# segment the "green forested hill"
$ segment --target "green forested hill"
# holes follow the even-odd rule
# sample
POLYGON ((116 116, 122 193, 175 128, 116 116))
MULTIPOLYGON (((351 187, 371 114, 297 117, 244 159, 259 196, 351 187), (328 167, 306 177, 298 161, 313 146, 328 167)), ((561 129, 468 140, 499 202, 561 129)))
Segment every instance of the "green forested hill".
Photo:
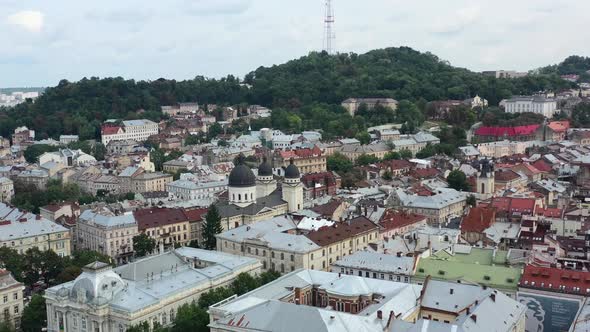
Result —
POLYGON ((361 97, 370 96, 390 97, 400 100, 406 99, 414 101, 422 98, 428 101, 444 99, 466 99, 477 94, 489 100, 492 105, 514 94, 529 94, 540 90, 565 88, 570 85, 554 74, 538 75, 512 80, 501 80, 475 73, 465 69, 454 67, 430 53, 422 53, 406 47, 374 50, 362 55, 352 54, 342 54, 331 56, 324 53, 314 53, 296 60, 268 68, 262 67, 246 76, 246 81, 254 86, 252 96, 260 103, 282 105, 294 97, 304 104, 315 102, 338 103, 344 99, 353 96, 361 97))
POLYGON ((0 135, 8 137, 16 126, 26 125, 36 130, 38 137, 57 137, 63 133, 80 135, 82 139, 98 138, 100 123, 109 118, 131 119, 143 116, 157 121, 161 117, 160 106, 176 102, 197 101, 201 103, 233 104, 244 103, 259 104, 271 107, 276 111, 270 121, 253 124, 257 126, 270 125, 284 130, 322 129, 332 135, 353 135, 367 126, 387 121, 405 121, 418 115, 426 101, 445 99, 464 99, 478 94, 489 100, 492 105, 514 94, 527 94, 546 89, 557 90, 571 86, 554 72, 511 80, 500 80, 452 66, 429 53, 421 53, 406 47, 375 50, 362 55, 352 54, 329 55, 315 52, 284 64, 270 67, 261 67, 245 76, 244 81, 252 86, 249 90, 240 80, 232 76, 217 80, 198 77, 192 80, 180 81, 161 79, 154 81, 137 81, 120 78, 90 78, 75 82, 61 81, 58 86, 46 89, 44 94, 33 103, 27 103, 0 111, 0 135), (354 119, 346 115, 338 105, 347 97, 392 97, 404 102, 399 113, 362 114, 354 119), (143 108, 146 112, 140 115, 135 112, 143 108))

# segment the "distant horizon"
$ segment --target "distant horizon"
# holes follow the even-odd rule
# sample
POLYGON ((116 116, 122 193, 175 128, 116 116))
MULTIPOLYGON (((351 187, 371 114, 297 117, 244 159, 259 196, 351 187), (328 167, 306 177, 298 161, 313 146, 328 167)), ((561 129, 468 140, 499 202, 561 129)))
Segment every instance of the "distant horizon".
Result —
MULTIPOLYGON (((0 15, 0 34, 7 37, 0 46, 0 87, 48 87, 57 85, 60 80, 78 81, 84 77, 121 77, 138 80, 154 80, 161 78, 184 80, 200 75, 213 79, 232 74, 241 77, 258 67, 276 65, 322 49, 324 1, 309 0, 281 3, 269 0, 172 0, 166 3, 135 0, 92 2, 38 2, 30 0, 7 0, 0 15)), ((458 67, 478 72, 489 70, 505 70, 526 71, 558 63, 570 55, 590 55, 590 48, 584 30, 585 15, 590 9, 590 2, 572 2, 548 0, 497 1, 471 0, 407 2, 399 0, 372 0, 370 4, 338 0, 333 0, 335 16, 335 50, 344 53, 353 52, 359 54, 375 49, 405 45, 422 52, 430 52, 458 67)))

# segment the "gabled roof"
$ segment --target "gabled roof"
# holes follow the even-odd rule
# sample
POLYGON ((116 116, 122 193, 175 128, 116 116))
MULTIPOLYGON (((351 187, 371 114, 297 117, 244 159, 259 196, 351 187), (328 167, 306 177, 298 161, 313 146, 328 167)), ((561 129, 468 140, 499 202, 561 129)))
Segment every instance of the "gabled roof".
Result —
POLYGON ((482 136, 488 136, 501 137, 505 136, 510 137, 524 135, 530 135, 534 133, 541 125, 535 124, 537 125, 532 125, 512 127, 480 127, 475 131, 475 135, 482 136))
POLYGON ((495 208, 479 207, 474 207, 470 209, 468 216, 463 218, 461 225, 461 230, 463 233, 467 232, 471 232, 482 233, 486 229, 490 227, 495 221, 495 208))

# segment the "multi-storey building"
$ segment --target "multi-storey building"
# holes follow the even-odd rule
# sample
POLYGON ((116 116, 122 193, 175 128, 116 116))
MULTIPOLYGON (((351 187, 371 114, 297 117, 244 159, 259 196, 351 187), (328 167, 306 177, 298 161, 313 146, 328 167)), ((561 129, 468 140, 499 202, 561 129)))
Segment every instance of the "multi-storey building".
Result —
POLYGON ((542 96, 518 96, 510 99, 504 100, 501 103, 507 113, 522 113, 529 112, 543 115, 547 118, 552 118, 557 111, 557 101, 553 99, 546 98, 542 96))
POLYGON ((185 215, 183 210, 178 208, 150 208, 146 209, 138 210, 133 213, 135 218, 139 232, 143 233, 155 239, 157 243, 165 246, 186 245, 191 241, 191 230, 189 218, 185 215))
POLYGON ((393 110, 397 110, 398 101, 394 99, 390 98, 351 98, 344 100, 341 104, 341 106, 346 109, 348 113, 352 116, 354 116, 358 109, 362 105, 366 105, 367 109, 371 110, 378 105, 385 107, 391 108, 393 110))
POLYGON ((387 144, 383 143, 376 143, 378 144, 360 145, 343 145, 340 149, 339 153, 340 153, 349 159, 354 163, 356 159, 362 155, 369 155, 374 156, 380 159, 384 157, 386 153, 391 151, 391 148, 387 144))
POLYGON ((28 184, 33 185, 39 189, 42 190, 46 189, 47 183, 49 179, 49 173, 42 169, 33 169, 29 170, 22 171, 17 175, 16 180, 21 182, 24 184, 28 184))
POLYGON ((9 203, 14 195, 15 194, 14 189, 14 185, 13 181, 6 177, 0 177, 0 202, 2 202, 9 203))
POLYGON ((115 268, 100 262, 92 263, 83 268, 83 272, 73 281, 47 289, 45 293, 47 312, 47 331, 52 332, 97 331, 104 332, 118 332, 125 331, 133 326, 147 323, 152 328, 158 325, 167 327, 173 323, 180 307, 197 301, 202 294, 212 289, 229 285, 240 273, 246 273, 254 276, 260 273, 260 262, 254 259, 193 248, 180 248, 175 250, 146 258, 115 268))
POLYGON ((116 214, 106 209, 99 210, 87 210, 82 213, 79 218, 76 229, 76 241, 78 249, 86 249, 99 252, 111 257, 115 261, 119 263, 126 262, 133 254, 133 237, 139 234, 137 222, 131 212, 127 212, 123 214, 116 214))
POLYGON ((194 181, 187 179, 183 179, 181 174, 181 179, 171 182, 166 185, 166 191, 168 191, 171 198, 179 200, 186 200, 209 199, 218 193, 227 190, 228 181, 224 179, 219 181, 194 181))
POLYGON ((391 195, 391 203, 395 206, 405 209, 413 213, 425 216, 428 220, 428 224, 445 224, 450 218, 462 216, 466 203, 466 194, 453 189, 441 188, 432 196, 420 196, 407 194, 402 188, 396 188, 391 195))
POLYGON ((171 174, 159 172, 154 172, 152 173, 142 173, 132 177, 131 180, 131 187, 132 191, 136 193, 140 193, 160 191, 166 191, 166 185, 173 181, 173 177, 171 174))
POLYGON ((373 252, 374 251, 359 251, 350 255, 346 256, 331 264, 331 272, 352 275, 357 275, 361 277, 401 282, 410 283, 415 272, 416 262, 420 256, 411 257, 373 252))
POLYGON ((11 248, 22 254, 31 248, 37 248, 42 251, 52 250, 61 256, 69 256, 71 251, 70 234, 69 230, 59 225, 40 216, 28 212, 24 212, 12 206, 0 203, 0 246, 11 248))
POLYGON ((395 331, 449 331, 478 332, 482 331, 511 332, 524 332, 527 307, 494 289, 471 285, 429 280, 422 285, 418 285, 333 273, 309 270, 293 272, 242 296, 234 296, 209 307, 210 322, 209 326, 212 332, 237 331, 241 332, 258 331, 324 331, 328 332, 343 331, 363 331, 372 332, 395 331))
MULTIPOLYGON (((312 148, 306 148, 291 150, 276 150, 273 157, 274 161, 274 167, 285 169, 290 163, 290 159, 297 166, 301 173, 305 174, 307 173, 324 172, 327 170, 326 157, 316 145, 312 148)), ((284 175, 279 172, 279 175, 284 175)))
POLYGON ((0 269, 0 313, 2 314, 0 317, 0 322, 8 323, 17 329, 20 327, 20 319, 24 308, 23 295, 23 291, 25 288, 23 284, 15 280, 10 271, 0 269))
POLYGON ((274 270, 283 273, 302 268, 310 269, 327 270, 332 263, 359 250, 367 249, 370 243, 377 242, 379 234, 378 227, 365 217, 360 217, 344 222, 333 222, 328 220, 316 221, 306 219, 297 222, 289 215, 283 215, 254 224, 241 226, 217 235, 217 250, 234 254, 252 257, 262 260, 262 270, 274 270))
POLYGON ((152 135, 157 135, 159 131, 159 127, 157 123, 146 119, 142 119, 138 120, 126 120, 119 123, 112 121, 108 121, 102 125, 101 130, 102 143, 107 146, 110 141, 126 140, 134 140, 139 142, 147 140, 152 135))

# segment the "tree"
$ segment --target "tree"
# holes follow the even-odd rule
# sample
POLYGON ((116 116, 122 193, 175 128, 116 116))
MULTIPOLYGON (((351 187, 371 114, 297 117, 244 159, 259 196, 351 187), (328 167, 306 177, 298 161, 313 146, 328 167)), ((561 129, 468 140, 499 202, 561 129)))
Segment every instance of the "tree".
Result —
POLYGON ((280 272, 272 270, 270 270, 260 274, 258 277, 259 281, 259 286, 261 286, 271 282, 277 279, 281 276, 280 272))
POLYGON ((358 133, 357 134, 355 137, 358 141, 359 140, 362 145, 365 145, 370 143, 371 138, 370 134, 366 131, 362 131, 358 133))
POLYGON ((47 152, 53 152, 58 150, 59 148, 57 147, 44 144, 35 144, 30 146, 24 151, 24 156, 27 162, 32 163, 37 163, 38 161, 39 156, 47 152))
POLYGON ((171 332, 184 332, 188 331, 201 332, 208 332, 209 316, 206 310, 198 306, 194 304, 186 304, 180 307, 175 318, 173 327, 171 328, 171 332))
POLYGON ((37 332, 42 330, 47 324, 46 306, 45 299, 42 295, 36 294, 32 296, 31 300, 28 305, 24 308, 23 313, 21 319, 21 330, 24 332, 37 332))
POLYGON ((6 270, 11 271, 15 279, 21 282, 25 281, 24 280, 24 272, 27 268, 23 259, 21 254, 20 256, 17 251, 11 248, 5 247, 0 247, 0 261, 2 265, 6 270))
POLYGON ((447 177, 447 182, 449 185, 449 187, 459 191, 468 191, 470 188, 469 184, 467 181, 466 175, 461 171, 459 170, 452 170, 447 177))
POLYGON ((4 322, 0 322, 0 332, 15 332, 15 330, 11 323, 10 323, 6 321, 2 321, 4 322))
POLYGON ((36 246, 27 250, 23 258, 27 268, 25 272, 24 283, 29 286, 30 286, 41 279, 48 285, 52 283, 62 271, 64 267, 63 259, 52 250, 40 251, 36 246))
POLYGON ((232 283, 232 291, 239 296, 259 287, 260 285, 258 280, 249 274, 245 273, 240 273, 232 283))
POLYGON ((212 204, 209 208, 207 213, 205 217, 205 221, 203 225, 202 238, 203 236, 203 246, 205 249, 214 250, 216 249, 216 237, 214 236, 224 231, 221 222, 221 218, 219 214, 216 206, 212 204))
POLYGON ((476 197, 473 195, 469 195, 467 198, 466 203, 471 206, 474 207, 475 207, 477 203, 476 201, 476 197))
POLYGON ((151 332, 150 326, 148 322, 145 321, 141 323, 140 324, 134 325, 128 328, 127 328, 126 332, 151 332))
POLYGON ((105 146, 105 145, 100 142, 96 142, 92 148, 91 153, 97 161, 103 160, 106 158, 105 157, 107 150, 105 146))
POLYGON ((416 153, 416 158, 424 159, 435 155, 437 151, 435 145, 429 144, 427 144, 423 149, 416 153))
POLYGON ((328 170, 337 172, 338 173, 344 173, 348 172, 353 168, 353 164, 352 163, 348 158, 343 155, 339 153, 335 153, 327 157, 327 166, 328 170))
POLYGON ((199 307, 207 309, 208 307, 225 299, 235 294, 231 287, 219 287, 208 291, 202 294, 199 298, 198 303, 199 307))
POLYGON ((384 161, 389 160, 397 160, 401 159, 401 156, 399 152, 394 151, 390 151, 385 154, 383 159, 384 161))
POLYGON ((133 237, 133 246, 135 253, 135 257, 141 257, 145 256, 150 253, 153 252, 156 247, 156 240, 144 233, 139 234, 133 237))
POLYGON ((379 162, 379 158, 373 155, 363 154, 358 157, 357 156, 356 163, 358 165, 367 165, 379 162))
POLYGON ((223 133, 223 129, 219 123, 215 122, 208 128, 207 137, 209 141, 214 138, 216 138, 219 134, 223 133))
POLYGON ((404 149, 399 152, 401 159, 410 159, 414 156, 413 155, 411 151, 407 149, 404 149))

